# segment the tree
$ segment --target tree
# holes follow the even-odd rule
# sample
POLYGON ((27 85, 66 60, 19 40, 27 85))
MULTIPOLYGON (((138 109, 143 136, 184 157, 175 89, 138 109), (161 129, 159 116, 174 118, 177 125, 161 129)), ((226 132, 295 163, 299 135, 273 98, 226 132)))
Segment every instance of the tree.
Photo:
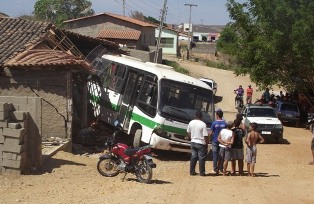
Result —
POLYGON ((131 11, 130 17, 141 21, 144 21, 145 18, 142 12, 136 11, 131 11))
POLYGON ((263 88, 277 84, 288 90, 292 90, 296 89, 301 90, 310 89, 314 91, 314 14, 314 0, 249 0, 244 3, 238 3, 234 0, 228 0, 227 7, 230 17, 234 21, 226 26, 226 30, 222 34, 218 44, 223 51, 235 56, 240 67, 236 69, 236 74, 241 75, 249 74, 252 81, 263 88))
POLYGON ((39 0, 35 2, 34 11, 34 15, 43 20, 50 21, 57 25, 62 27, 63 21, 70 19, 86 16, 95 14, 93 13, 95 12, 91 8, 92 3, 88 0, 65 0, 67 1, 61 0, 39 0))

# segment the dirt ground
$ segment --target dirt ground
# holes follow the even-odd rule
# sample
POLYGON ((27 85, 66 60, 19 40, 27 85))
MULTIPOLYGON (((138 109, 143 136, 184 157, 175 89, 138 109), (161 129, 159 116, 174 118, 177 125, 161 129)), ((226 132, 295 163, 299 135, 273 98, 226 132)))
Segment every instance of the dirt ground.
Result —
MULTIPOLYGON (((63 152, 59 152, 49 160, 37 175, 18 176, 8 175, 0 175, 0 203, 52 203, 56 204, 91 203, 169 203, 177 204, 188 203, 301 203, 314 203, 314 166, 307 165, 311 158, 310 144, 311 134, 309 130, 284 126, 284 133, 285 142, 281 144, 264 144, 258 145, 258 152, 256 170, 257 177, 237 176, 215 176, 210 173, 212 169, 212 161, 208 160, 206 164, 207 177, 189 176, 189 155, 185 153, 165 152, 155 151, 154 160, 157 164, 157 168, 153 170, 153 179, 151 184, 141 184, 136 180, 134 175, 128 174, 123 182, 123 174, 110 178, 102 177, 97 171, 96 166, 98 154, 84 156, 63 152)), ((218 88, 215 106, 223 109, 226 120, 233 120, 235 115, 233 100, 236 95, 232 92, 240 83, 245 89, 249 83, 256 90, 255 84, 251 83, 248 77, 235 77, 232 72, 228 71, 205 67, 198 64, 178 61, 184 66, 190 70, 192 75, 196 77, 202 76, 214 79, 218 84, 218 88)), ((262 94, 255 91, 253 95, 254 100, 262 94)))

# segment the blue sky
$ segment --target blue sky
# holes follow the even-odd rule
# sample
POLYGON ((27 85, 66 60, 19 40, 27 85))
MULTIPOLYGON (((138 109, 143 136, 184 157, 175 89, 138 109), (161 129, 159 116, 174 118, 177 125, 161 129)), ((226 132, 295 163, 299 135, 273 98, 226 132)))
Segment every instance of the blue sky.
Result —
MULTIPOLYGON (((225 6, 227 0, 167 0, 167 5, 168 9, 166 19, 166 23, 172 24, 187 23, 189 22, 190 7, 184 4, 191 4, 198 6, 191 6, 191 20, 193 24, 216 25, 224 25, 230 21, 228 13, 225 6)), ((132 10, 142 12, 146 16, 150 16, 160 20, 161 10, 163 6, 164 0, 125 0, 126 6, 125 12, 128 17, 132 10)), ((0 12, 5 13, 13 18, 24 14, 29 15, 33 12, 36 0, 1 0, 0 7, 0 12)), ((119 14, 123 14, 122 0, 91 0, 92 6, 96 14, 107 12, 119 14)), ((241 3, 246 0, 237 0, 241 3)))

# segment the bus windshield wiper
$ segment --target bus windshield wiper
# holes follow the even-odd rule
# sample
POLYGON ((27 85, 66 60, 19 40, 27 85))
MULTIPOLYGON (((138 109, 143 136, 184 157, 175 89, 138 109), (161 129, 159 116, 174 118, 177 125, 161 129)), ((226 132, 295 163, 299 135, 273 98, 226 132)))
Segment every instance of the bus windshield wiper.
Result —
POLYGON ((162 110, 162 112, 169 114, 172 114, 176 116, 183 117, 183 118, 191 120, 191 118, 189 116, 185 111, 178 108, 177 108, 170 106, 164 106, 162 110))

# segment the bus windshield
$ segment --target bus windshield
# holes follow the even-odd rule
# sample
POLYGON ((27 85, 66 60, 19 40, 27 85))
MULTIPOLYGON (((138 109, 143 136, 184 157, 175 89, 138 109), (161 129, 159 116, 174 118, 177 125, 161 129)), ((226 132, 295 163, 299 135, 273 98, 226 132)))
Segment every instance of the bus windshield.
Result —
POLYGON ((212 121, 212 117, 208 114, 212 112, 213 106, 210 104, 213 104, 213 95, 211 90, 203 88, 189 84, 175 81, 166 79, 162 79, 160 82, 160 95, 159 99, 158 111, 160 115, 166 118, 186 123, 190 122, 191 120, 195 118, 195 111, 200 109, 203 113, 203 119, 206 124, 210 125, 212 121))

